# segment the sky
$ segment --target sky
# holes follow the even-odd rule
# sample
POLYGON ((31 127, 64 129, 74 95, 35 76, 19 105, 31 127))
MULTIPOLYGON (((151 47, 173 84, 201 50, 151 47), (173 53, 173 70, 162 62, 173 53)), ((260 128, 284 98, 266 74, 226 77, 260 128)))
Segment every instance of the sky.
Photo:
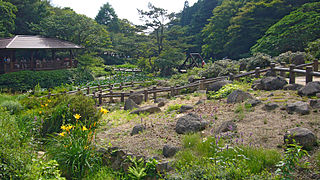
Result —
MULTIPOLYGON (((93 18, 97 15, 99 10, 102 5, 108 2, 114 9, 119 18, 123 19, 127 19, 135 24, 143 24, 139 19, 139 15, 137 9, 148 10, 148 2, 151 2, 154 6, 162 8, 168 10, 170 14, 170 12, 180 12, 183 8, 185 0, 51 0, 51 4, 58 7, 70 7, 75 11, 80 14, 84 14, 89 17, 93 18)), ((192 5, 199 0, 188 0, 191 7, 192 5)))

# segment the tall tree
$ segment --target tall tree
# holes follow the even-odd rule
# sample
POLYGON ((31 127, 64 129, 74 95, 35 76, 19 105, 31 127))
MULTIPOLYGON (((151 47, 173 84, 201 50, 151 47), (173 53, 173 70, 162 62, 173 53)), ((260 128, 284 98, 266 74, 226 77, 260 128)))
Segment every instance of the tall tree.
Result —
POLYGON ((99 24, 106 25, 108 30, 109 31, 114 32, 118 32, 120 28, 119 25, 119 21, 118 17, 115 12, 111 5, 109 3, 105 3, 100 9, 95 19, 99 24))
POLYGON ((45 0, 3 0, 11 3, 17 7, 16 17, 15 24, 15 29, 13 33, 16 34, 34 34, 36 33, 32 31, 32 24, 39 24, 41 20, 49 15, 49 10, 50 6, 49 1, 45 0))
POLYGON ((167 10, 160 8, 156 7, 150 3, 148 5, 149 11, 140 10, 138 9, 139 14, 141 19, 144 20, 145 24, 146 27, 151 29, 156 39, 156 43, 158 51, 156 56, 160 55, 162 50, 163 50, 164 32, 165 26, 167 21, 171 19, 169 18, 172 17, 168 14, 167 10))
POLYGON ((11 35, 11 32, 13 32, 15 27, 15 17, 16 19, 15 13, 17 10, 15 6, 8 2, 6 2, 0 1, 0 37, 7 37, 11 35))

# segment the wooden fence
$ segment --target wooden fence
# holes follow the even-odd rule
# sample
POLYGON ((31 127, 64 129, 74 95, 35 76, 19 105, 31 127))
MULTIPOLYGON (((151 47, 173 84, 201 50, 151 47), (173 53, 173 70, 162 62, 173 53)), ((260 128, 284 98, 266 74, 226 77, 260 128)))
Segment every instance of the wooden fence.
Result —
MULTIPOLYGON (((120 92, 116 92, 113 90, 121 90, 125 88, 132 87, 136 84, 146 83, 144 82, 136 82, 118 83, 107 85, 96 86, 92 87, 88 87, 74 91, 64 92, 68 94, 73 94, 78 92, 83 91, 86 96, 92 96, 92 98, 97 99, 99 106, 103 104, 103 98, 109 98, 109 102, 115 102, 114 98, 120 98, 120 102, 124 102, 126 97, 128 97, 133 94, 144 94, 144 101, 148 101, 150 97, 149 98, 150 93, 152 95, 152 99, 157 100, 157 94, 160 93, 168 92, 170 96, 180 95, 180 90, 190 88, 197 88, 200 90, 205 90, 206 85, 219 81, 227 79, 236 80, 243 77, 252 76, 258 78, 264 73, 270 71, 271 74, 275 74, 280 71, 280 76, 285 77, 287 71, 289 74, 289 84, 294 84, 295 82, 296 74, 300 74, 304 75, 306 79, 306 83, 313 81, 313 76, 320 77, 319 66, 319 62, 320 61, 316 60, 311 63, 302 64, 297 66, 292 64, 287 67, 285 63, 280 63, 280 66, 276 67, 276 64, 272 63, 269 68, 262 69, 259 67, 252 71, 240 74, 207 79, 203 78, 184 86, 177 86, 165 87, 157 88, 156 86, 143 90, 138 91, 120 92)), ((48 97, 58 94, 51 94, 49 91, 48 97)))

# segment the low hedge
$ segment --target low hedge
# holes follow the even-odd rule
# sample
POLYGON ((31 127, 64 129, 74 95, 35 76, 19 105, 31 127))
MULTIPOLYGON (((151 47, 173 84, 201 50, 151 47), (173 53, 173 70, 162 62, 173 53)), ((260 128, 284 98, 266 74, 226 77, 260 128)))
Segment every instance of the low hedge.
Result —
POLYGON ((71 83, 72 73, 70 70, 55 70, 53 71, 24 71, 14 72, 6 74, 0 75, 0 89, 6 90, 17 91, 26 91, 32 89, 39 83, 40 87, 47 88, 52 88, 56 86, 60 86, 62 84, 71 83))

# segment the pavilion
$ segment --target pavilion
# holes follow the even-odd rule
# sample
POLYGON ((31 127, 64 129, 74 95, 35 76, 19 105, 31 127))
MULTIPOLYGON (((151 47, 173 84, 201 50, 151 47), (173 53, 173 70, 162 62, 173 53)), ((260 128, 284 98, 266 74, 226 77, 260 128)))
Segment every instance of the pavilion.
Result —
POLYGON ((65 41, 54 38, 46 38, 41 36, 21 35, 17 35, 11 38, 0 38, 0 74, 5 73, 18 71, 25 70, 49 70, 62 69, 74 67, 78 64, 73 58, 73 50, 82 48, 81 46, 65 41))

